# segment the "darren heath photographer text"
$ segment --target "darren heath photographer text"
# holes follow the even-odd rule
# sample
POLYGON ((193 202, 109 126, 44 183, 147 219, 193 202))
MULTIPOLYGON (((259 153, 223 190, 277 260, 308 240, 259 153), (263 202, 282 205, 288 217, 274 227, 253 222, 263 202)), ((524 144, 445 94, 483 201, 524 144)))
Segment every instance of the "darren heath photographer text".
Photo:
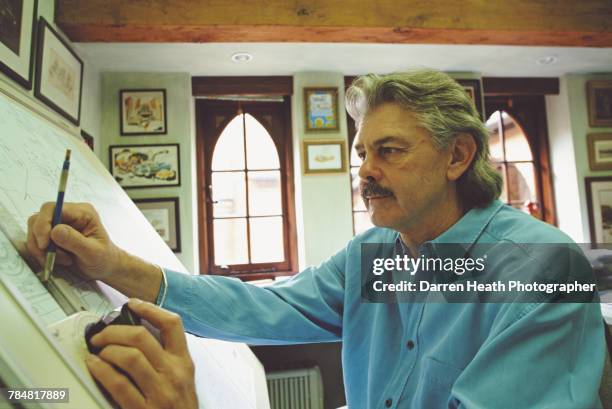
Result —
MULTIPOLYGON (((553 283, 523 282, 519 280, 497 281, 489 283, 484 283, 474 280, 468 280, 464 282, 444 283, 434 283, 424 280, 413 282, 404 280, 392 283, 386 283, 380 280, 375 280, 372 284, 373 290, 377 292, 424 292, 428 291, 449 292, 503 292, 510 291, 555 293, 590 292, 595 290, 597 284, 591 283, 581 283, 577 281, 570 283, 553 283)), ((407 255, 402 256, 398 255, 393 258, 377 258, 373 260, 372 273, 377 276, 390 271, 407 271, 412 277, 418 270, 434 272, 439 271, 453 272, 460 276, 468 272, 474 271, 481 272, 485 267, 486 256, 479 258, 429 258, 422 256, 413 259, 407 255)))

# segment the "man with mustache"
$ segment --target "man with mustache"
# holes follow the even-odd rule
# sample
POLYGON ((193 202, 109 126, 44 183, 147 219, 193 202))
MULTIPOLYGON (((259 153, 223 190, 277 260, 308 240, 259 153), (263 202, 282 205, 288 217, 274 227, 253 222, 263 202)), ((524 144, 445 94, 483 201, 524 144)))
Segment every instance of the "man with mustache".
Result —
MULTIPOLYGON (((349 408, 599 408, 597 393, 604 362, 604 342, 601 315, 598 303, 553 303, 546 300, 516 303, 484 303, 368 302, 362 296, 361 252, 363 243, 387 243, 412 257, 420 257, 439 243, 571 243, 570 239, 558 230, 497 201, 503 181, 488 161, 487 132, 474 106, 459 85, 446 75, 426 68, 397 74, 358 77, 347 92, 347 107, 359 128, 354 147, 363 162, 359 170, 361 193, 375 227, 350 241, 348 245, 317 267, 308 268, 290 279, 264 289, 220 276, 189 276, 158 268, 117 248, 109 239, 93 207, 82 204, 65 204, 62 224, 51 230, 52 204, 47 204, 29 220, 28 248, 41 262, 50 237, 61 249, 57 261, 91 278, 100 279, 128 295, 147 302, 134 304, 134 310, 162 327, 163 347, 159 347, 147 332, 108 327, 92 341, 104 350, 88 363, 91 372, 123 408, 155 407, 194 408, 193 368, 184 344, 180 315, 187 331, 202 336, 261 345, 342 341, 344 381, 349 408), (137 385, 133 385, 116 367, 128 373, 137 385)), ((527 254, 530 263, 550 271, 568 269, 558 254, 527 254)), ((505 266, 514 261, 502 257, 496 265, 505 266)))

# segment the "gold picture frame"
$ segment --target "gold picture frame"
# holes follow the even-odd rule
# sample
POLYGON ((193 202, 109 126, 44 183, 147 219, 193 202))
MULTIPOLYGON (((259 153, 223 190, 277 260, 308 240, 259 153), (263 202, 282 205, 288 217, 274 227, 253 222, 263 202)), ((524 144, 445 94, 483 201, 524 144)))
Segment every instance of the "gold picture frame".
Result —
POLYGON ((304 140, 302 143, 302 154, 304 174, 340 173, 345 173, 347 170, 347 163, 346 140, 304 140))
POLYGON ((593 127, 612 127, 612 80, 593 80, 587 82, 588 109, 589 119, 589 125, 593 127))
POLYGON ((612 170, 612 133, 591 133, 593 134, 587 134, 589 167, 593 171, 612 170))
POLYGON ((306 132, 331 131, 339 131, 338 100, 338 87, 308 87, 304 89, 304 112, 305 128, 306 132))

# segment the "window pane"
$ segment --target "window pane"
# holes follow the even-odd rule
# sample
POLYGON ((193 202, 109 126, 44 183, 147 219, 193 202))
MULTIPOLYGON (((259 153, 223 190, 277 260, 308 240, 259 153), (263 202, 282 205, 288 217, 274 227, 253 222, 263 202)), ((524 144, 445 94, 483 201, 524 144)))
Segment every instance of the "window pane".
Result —
POLYGON ((361 158, 359 158, 355 149, 351 147, 350 152, 350 166, 361 166, 362 162, 361 158))
POLYGON ((507 163, 509 184, 510 202, 524 204, 537 201, 535 186, 535 179, 533 163, 507 163))
POLYGON ((282 217, 267 217, 263 218, 249 218, 250 228, 251 258, 253 263, 278 262, 284 261, 283 219, 282 217))
POLYGON ((504 203, 508 203, 507 184, 505 170, 505 165, 501 163, 495 163, 493 164, 497 170, 502 176, 503 181, 502 188, 502 192, 499 199, 504 203))
POLYGON ((217 203, 213 203, 213 217, 227 217, 246 216, 246 199, 245 172, 212 172, 212 200, 217 203))
POLYGON ((354 211, 365 211, 366 209, 365 205, 362 199, 360 194, 359 187, 360 180, 358 174, 359 168, 351 168, 351 176, 352 198, 352 205, 354 211))
POLYGON ((215 264, 219 266, 238 264, 244 264, 248 263, 247 237, 246 224, 246 219, 219 219, 213 220, 214 232, 214 244, 215 264))
POLYGON ((281 180, 280 171, 258 171, 254 172, 248 172, 249 194, 249 215, 253 216, 278 215, 282 215, 281 188, 281 180))
POLYGON ((501 139, 500 126, 500 111, 495 111, 489 118, 486 122, 486 127, 488 131, 489 135, 489 143, 490 155, 493 161, 504 161, 501 139))
POLYGON ((526 137, 521 127, 510 115, 505 112, 502 112, 502 118, 504 126, 505 153, 506 161, 529 161, 533 160, 532 154, 526 137))
POLYGON ((270 135, 261 123, 249 114, 245 114, 247 156, 247 163, 248 169, 280 169, 278 153, 275 145, 270 135))
POLYGON ((244 132, 242 113, 230 121, 226 127, 222 132, 215 146, 212 161, 212 171, 225 170, 241 170, 245 168, 244 157, 244 132))
POLYGON ((368 212, 353 212, 353 220, 355 232, 356 235, 361 233, 365 231, 374 226, 371 221, 368 212))

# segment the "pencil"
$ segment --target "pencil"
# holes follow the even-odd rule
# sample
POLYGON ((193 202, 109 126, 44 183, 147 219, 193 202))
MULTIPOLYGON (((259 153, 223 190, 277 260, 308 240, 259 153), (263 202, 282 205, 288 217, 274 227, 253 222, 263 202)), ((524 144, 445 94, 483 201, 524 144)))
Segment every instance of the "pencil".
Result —
MULTIPOLYGON (((67 148, 60 179, 57 198, 52 221, 52 228, 61 222, 61 216, 67 182, 70 163, 71 150, 67 148)), ((56 245, 50 240, 49 246, 47 247, 45 264, 42 272, 41 281, 46 282, 48 281, 54 267, 56 255, 56 245)))

